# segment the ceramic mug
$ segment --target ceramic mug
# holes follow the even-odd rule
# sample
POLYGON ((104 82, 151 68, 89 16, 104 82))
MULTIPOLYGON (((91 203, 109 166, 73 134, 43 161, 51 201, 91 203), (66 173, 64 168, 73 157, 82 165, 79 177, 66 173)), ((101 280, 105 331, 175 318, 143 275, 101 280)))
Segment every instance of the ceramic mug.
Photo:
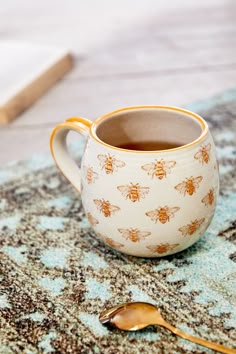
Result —
POLYGON ((180 108, 165 106, 139 106, 120 109, 107 114, 97 119, 93 122, 83 118, 71 118, 56 126, 52 133, 50 143, 51 151, 57 165, 64 175, 81 195, 83 206, 88 219, 97 236, 109 246, 119 251, 130 255, 146 257, 156 257, 169 255, 183 250, 195 243, 203 234, 209 225, 214 213, 219 187, 219 177, 214 143, 206 122, 199 115, 180 108), (81 163, 80 170, 68 152, 66 142, 66 136, 70 130, 78 132, 87 140, 81 163), (146 151, 126 149, 121 146, 131 146, 137 143, 145 145, 148 141, 153 143, 168 144, 176 147, 167 149, 146 151))

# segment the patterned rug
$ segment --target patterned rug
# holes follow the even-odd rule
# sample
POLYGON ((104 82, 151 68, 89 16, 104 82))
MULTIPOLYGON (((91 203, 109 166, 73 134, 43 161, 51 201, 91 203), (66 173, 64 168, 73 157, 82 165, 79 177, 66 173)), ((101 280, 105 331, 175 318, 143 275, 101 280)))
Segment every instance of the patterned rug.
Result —
POLYGON ((49 156, 35 156, 30 161, 13 163, 0 170, 0 353, 22 353, 26 354, 41 353, 149 353, 212 353, 214 352, 179 338, 162 327, 151 327, 136 333, 131 333, 108 329, 99 323, 98 316, 101 310, 117 303, 137 300, 155 303, 160 309, 165 319, 175 326, 191 334, 232 347, 236 344, 236 155, 236 89, 210 100, 193 105, 189 108, 200 113, 208 122, 216 142, 221 174, 221 190, 216 214, 210 227, 202 239, 185 252, 159 259, 143 259, 119 254, 103 245, 93 234, 84 215, 79 196, 60 174, 49 156))

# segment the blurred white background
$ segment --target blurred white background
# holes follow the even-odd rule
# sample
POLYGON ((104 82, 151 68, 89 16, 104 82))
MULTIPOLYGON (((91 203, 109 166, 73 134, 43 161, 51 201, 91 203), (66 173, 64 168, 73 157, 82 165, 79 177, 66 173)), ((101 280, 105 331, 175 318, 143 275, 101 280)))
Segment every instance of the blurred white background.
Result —
POLYGON ((28 0, 9 0, 1 3, 0 12, 0 39, 25 41, 69 48, 76 57, 74 70, 61 81, 49 92, 9 125, 0 127, 0 164, 13 160, 28 158, 34 153, 47 151, 50 132, 53 126, 68 117, 78 115, 93 119, 100 115, 123 106, 147 104, 164 104, 185 106, 195 100, 204 99, 222 91, 236 86, 236 4, 234 0, 191 0, 122 0, 118 2, 89 0, 43 0, 36 2, 28 0))

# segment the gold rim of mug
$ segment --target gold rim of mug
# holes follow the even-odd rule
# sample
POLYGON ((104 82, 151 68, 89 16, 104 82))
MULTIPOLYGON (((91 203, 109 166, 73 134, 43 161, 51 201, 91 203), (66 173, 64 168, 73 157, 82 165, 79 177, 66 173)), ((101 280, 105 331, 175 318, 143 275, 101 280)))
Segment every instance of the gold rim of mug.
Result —
POLYGON ((104 146, 109 148, 115 150, 122 152, 127 152, 141 154, 161 153, 166 152, 171 152, 185 149, 197 144, 203 140, 207 136, 208 130, 208 126, 204 119, 197 114, 185 109, 180 108, 171 106, 159 105, 146 105, 144 106, 134 106, 126 107, 113 111, 102 116, 96 119, 91 125, 90 130, 90 134, 93 139, 104 146), (135 110, 141 109, 155 109, 170 110, 179 112, 185 114, 189 116, 200 123, 202 131, 201 135, 196 139, 188 144, 182 145, 178 147, 164 150, 158 150, 146 151, 132 150, 116 147, 106 143, 97 137, 96 130, 101 122, 109 118, 118 113, 135 110))

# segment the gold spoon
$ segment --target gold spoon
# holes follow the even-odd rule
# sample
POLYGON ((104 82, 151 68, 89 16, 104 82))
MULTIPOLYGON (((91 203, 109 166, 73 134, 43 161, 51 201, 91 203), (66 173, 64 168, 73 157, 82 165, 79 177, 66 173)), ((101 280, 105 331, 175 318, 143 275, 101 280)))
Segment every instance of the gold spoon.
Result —
POLYGON ((236 349, 228 348, 222 345, 218 344, 199 338, 193 336, 181 331, 170 324, 164 320, 159 311, 154 305, 148 303, 142 302, 132 302, 118 305, 102 312, 100 315, 99 319, 102 324, 110 324, 115 327, 122 330, 131 331, 136 331, 144 328, 150 325, 159 325, 164 327, 168 329, 177 335, 185 339, 190 341, 215 350, 220 352, 225 353, 231 354, 236 353, 236 349))

